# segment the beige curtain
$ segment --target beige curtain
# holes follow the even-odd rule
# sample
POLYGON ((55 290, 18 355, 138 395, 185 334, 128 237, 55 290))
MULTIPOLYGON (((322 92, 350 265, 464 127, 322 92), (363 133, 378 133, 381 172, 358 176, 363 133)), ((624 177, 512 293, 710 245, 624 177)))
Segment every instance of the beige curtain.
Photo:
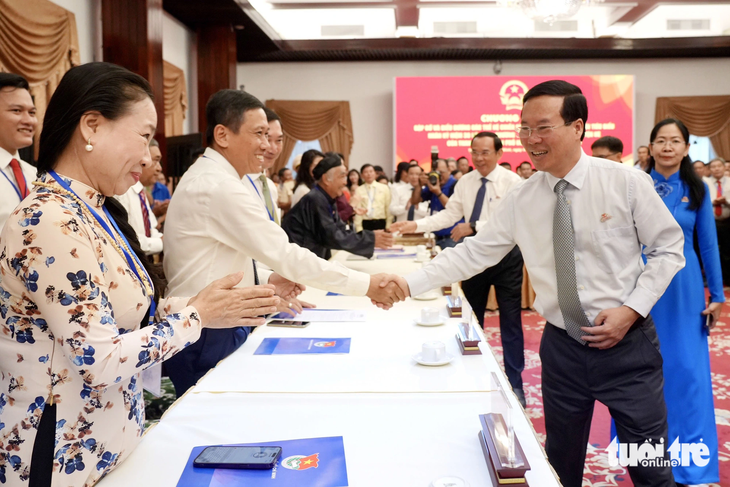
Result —
POLYGON ((41 131, 43 118, 49 100, 64 74, 72 67, 80 64, 77 29, 74 14, 48 0, 0 0, 0 71, 16 73, 25 77, 29 82, 37 111, 39 123, 36 133, 36 141, 41 131))
POLYGON ((697 96, 675 97, 657 97, 655 119, 656 123, 667 118, 677 118, 685 124, 691 134, 703 137, 709 137, 717 154, 727 160, 730 159, 730 94, 721 96, 697 96))
POLYGON ((353 137, 351 115, 349 101, 300 101, 266 100, 266 106, 276 112, 281 117, 284 136, 284 142, 282 152, 276 164, 275 171, 285 166, 292 152, 297 140, 308 141, 318 139, 324 152, 331 151, 342 153, 345 157, 345 165, 347 166, 352 147, 354 141, 353 137))
POLYGON ((187 95, 185 77, 183 70, 172 64, 163 60, 164 86, 165 133, 165 137, 183 135, 183 123, 188 102, 187 95))

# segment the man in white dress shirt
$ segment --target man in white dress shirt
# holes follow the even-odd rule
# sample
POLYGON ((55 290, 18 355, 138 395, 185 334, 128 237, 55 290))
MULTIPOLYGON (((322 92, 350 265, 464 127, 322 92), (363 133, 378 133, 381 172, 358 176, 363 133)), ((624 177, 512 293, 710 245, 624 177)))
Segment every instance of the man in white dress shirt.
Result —
POLYGON ((18 150, 32 145, 37 122, 36 109, 29 91, 29 83, 21 76, 9 73, 0 73, 0 173, 0 231, 9 216, 33 188, 32 183, 36 178, 36 168, 19 158, 18 150))
POLYGON ((391 186, 391 201, 389 209, 390 213, 394 218, 394 221, 406 221, 408 216, 407 203, 410 199, 413 189, 410 183, 408 174, 411 164, 407 162, 402 162, 398 164, 394 182, 391 186))
MULTIPOLYGON (((407 233, 418 232, 430 232, 449 227, 462 219, 466 222, 455 225, 451 232, 452 239, 458 243, 462 238, 474 235, 487 223, 491 215, 510 192, 523 181, 518 175, 498 165, 503 153, 501 139, 493 132, 480 132, 473 137, 471 144, 472 161, 476 170, 462 176, 443 210, 424 219, 411 222, 394 223, 391 230, 407 233)), ((515 246, 498 264, 462 282, 464 293, 482 327, 490 288, 494 285, 500 313, 500 330, 506 374, 513 389, 523 407, 526 405, 521 374, 524 368, 524 341, 521 318, 521 295, 523 276, 523 261, 519 248, 515 246)))
POLYGON ((704 179, 709 188, 710 196, 713 206, 713 210, 715 218, 722 270, 722 274, 725 285, 730 281, 730 203, 726 196, 730 191, 730 177, 725 176, 725 165, 724 160, 719 157, 710 161, 709 166, 711 176, 704 179))
POLYGON ((277 159, 283 148, 283 132, 280 118, 272 109, 264 108, 269 126, 268 138, 269 148, 263 153, 263 162, 261 166, 261 172, 244 176, 244 181, 251 183, 255 186, 254 190, 260 196, 267 212, 275 223, 281 225, 281 211, 278 205, 279 194, 277 186, 271 179, 266 176, 266 171, 273 167, 277 159))
MULTIPOLYGON (((393 287, 379 287, 383 275, 372 276, 349 269, 338 263, 322 260, 309 251, 289 242, 287 235, 262 209, 262 199, 243 176, 259 173, 269 144, 267 137, 269 127, 262 103, 250 94, 237 90, 222 90, 211 97, 206 108, 208 149, 183 175, 174 193, 167 212, 164 267, 170 295, 192 296, 209 283, 234 271, 245 271, 241 286, 267 283, 276 285, 278 295, 286 299, 297 294, 301 283, 344 294, 369 297, 383 307, 388 307, 395 301, 387 294, 393 287), (261 262, 274 271, 257 270, 254 260, 261 262)), ((167 361, 167 370, 180 395, 218 362, 237 349, 246 339, 251 329, 243 327, 229 330, 205 330, 198 341, 167 361)))
POLYGON ((143 167, 139 181, 135 184, 124 194, 116 197, 128 213, 128 221, 134 230, 138 238, 141 250, 147 255, 158 254, 163 251, 163 235, 157 229, 157 220, 151 207, 145 187, 154 185, 161 170, 161 152, 157 141, 153 138, 150 142, 150 152, 152 164, 143 167))
MULTIPOLYGON (((423 268, 405 277, 392 276, 410 296, 463 279, 498 263, 514 246, 519 244, 536 293, 535 308, 547 319, 540 350, 548 459, 565 487, 581 487, 585 456, 595 400, 605 403, 614 418, 620 442, 639 445, 647 442, 669 444, 663 388, 662 362, 657 335, 649 313, 678 270, 684 266, 682 230, 655 191, 649 175, 612 162, 586 156, 581 147, 588 113, 586 100, 579 88, 560 79, 538 84, 526 93, 518 132, 523 145, 539 172, 509 193, 477 235, 453 249, 447 249, 423 268), (646 266, 641 263, 642 243, 647 260, 646 266)), ((675 486, 670 466, 645 466, 627 467, 635 486, 675 486)))

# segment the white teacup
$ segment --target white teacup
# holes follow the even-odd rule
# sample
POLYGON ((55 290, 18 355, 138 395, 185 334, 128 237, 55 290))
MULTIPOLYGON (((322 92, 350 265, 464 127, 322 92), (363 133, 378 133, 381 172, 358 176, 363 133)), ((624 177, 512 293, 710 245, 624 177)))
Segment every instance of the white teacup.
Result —
POLYGON ((443 360, 446 356, 445 345, 442 341, 431 341, 423 343, 422 348, 421 357, 424 362, 439 362, 443 360))
POLYGON ((429 307, 421 309, 421 323, 428 324, 437 323, 440 319, 440 314, 438 309, 434 308, 427 308, 429 307))
POLYGON ((427 249, 425 245, 417 245, 416 247, 416 251, 419 252, 426 251, 427 249))
POLYGON ((416 260, 419 262, 426 262, 431 259, 430 258, 430 253, 429 251, 424 249, 425 250, 419 251, 416 254, 416 260))

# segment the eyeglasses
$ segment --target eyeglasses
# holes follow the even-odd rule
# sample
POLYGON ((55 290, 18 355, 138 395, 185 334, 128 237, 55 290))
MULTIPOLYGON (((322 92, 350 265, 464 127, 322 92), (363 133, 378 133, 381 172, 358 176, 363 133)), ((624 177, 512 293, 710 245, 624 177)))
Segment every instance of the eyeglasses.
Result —
POLYGON ((556 128, 558 128, 571 125, 574 121, 570 121, 560 125, 551 126, 545 125, 532 128, 525 126, 520 126, 516 127, 516 131, 519 137, 523 139, 529 138, 534 132, 539 138, 545 138, 551 136, 556 128))
POLYGON ((657 146, 664 146, 668 145, 673 147, 677 147, 681 146, 686 145, 685 141, 681 139, 674 139, 670 140, 658 139, 653 142, 652 141, 652 145, 657 146))
POLYGON ((482 151, 474 151, 470 149, 469 152, 475 157, 479 156, 486 157, 490 156, 490 155, 496 153, 493 151, 488 151, 490 150, 482 151))

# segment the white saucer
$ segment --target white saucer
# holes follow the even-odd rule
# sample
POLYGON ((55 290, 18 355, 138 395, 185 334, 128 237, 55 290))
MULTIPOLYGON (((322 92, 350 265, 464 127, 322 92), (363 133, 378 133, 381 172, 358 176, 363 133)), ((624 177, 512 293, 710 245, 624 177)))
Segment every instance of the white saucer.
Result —
POLYGON ((415 300, 424 301, 434 300, 438 298, 439 296, 438 294, 432 291, 428 292, 424 293, 411 297, 415 300))
POLYGON ((436 362, 426 362, 422 360, 422 356, 421 352, 413 355, 412 357, 418 364, 426 366, 440 366, 448 364, 454 359, 454 356, 448 353, 446 353, 444 358, 440 361, 436 362))
POLYGON ((423 323, 416 319, 414 322, 416 325, 423 326, 427 327, 440 326, 446 323, 446 322, 443 318, 439 317, 439 321, 435 322, 425 323, 423 323))
POLYGON ((438 479, 434 480, 430 485, 430 487, 443 487, 447 486, 460 487, 469 487, 470 484, 466 481, 458 477, 449 476, 451 477, 445 477, 438 479))

